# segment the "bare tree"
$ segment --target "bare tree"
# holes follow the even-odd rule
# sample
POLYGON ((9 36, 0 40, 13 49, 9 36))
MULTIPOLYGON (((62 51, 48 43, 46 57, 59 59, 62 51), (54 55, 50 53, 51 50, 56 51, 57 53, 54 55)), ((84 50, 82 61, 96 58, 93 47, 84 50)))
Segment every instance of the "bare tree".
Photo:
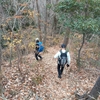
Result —
POLYGON ((47 6, 46 5, 48 4, 48 0, 46 0, 45 11, 45 17, 44 30, 44 37, 43 41, 44 47, 46 42, 47 29, 47 6))
MULTIPOLYGON (((1 54, 1 32, 0 35, 0 73, 1 71, 1 65, 2 61, 1 56, 2 52, 1 54)), ((2 20, 2 8, 0 4, 0 16, 2 20)), ((0 21, 2 22, 1 19, 0 21)), ((0 25, 1 27, 1 23, 0 25)), ((0 29, 1 29, 1 28, 0 27, 0 29)))
MULTIPOLYGON (((0 96, 3 92, 2 79, 2 72, 1 68, 2 60, 2 51, 1 40, 2 36, 1 38, 2 34, 2 32, 0 31, 0 96)), ((0 29, 1 29, 2 20, 3 16, 2 17, 3 13, 1 4, 0 3, 0 19, 1 17, 0 22, 0 29)))
POLYGON ((1 49, 1 34, 0 37, 0 73, 1 71, 1 62, 2 64, 1 53, 2 55, 1 51, 2 47, 1 49))
POLYGON ((42 40, 41 31, 40 20, 41 18, 39 8, 38 0, 36 0, 36 3, 38 15, 38 22, 39 34, 40 42, 42 40))

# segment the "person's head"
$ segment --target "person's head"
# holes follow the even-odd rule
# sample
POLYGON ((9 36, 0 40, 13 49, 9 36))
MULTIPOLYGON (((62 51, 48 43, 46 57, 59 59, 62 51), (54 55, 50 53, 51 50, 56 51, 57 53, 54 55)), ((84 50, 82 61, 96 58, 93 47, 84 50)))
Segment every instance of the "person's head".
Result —
POLYGON ((63 43, 61 46, 62 49, 65 49, 66 47, 65 43, 64 45, 63 43))
POLYGON ((37 44, 39 42, 39 38, 37 38, 35 40, 37 44))

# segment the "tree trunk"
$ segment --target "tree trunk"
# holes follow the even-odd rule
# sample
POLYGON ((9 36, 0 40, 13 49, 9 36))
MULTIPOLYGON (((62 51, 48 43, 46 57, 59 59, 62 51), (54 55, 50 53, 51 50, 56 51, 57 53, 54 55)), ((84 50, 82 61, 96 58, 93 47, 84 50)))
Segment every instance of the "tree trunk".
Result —
POLYGON ((53 26, 53 31, 56 35, 57 33, 57 20, 56 15, 54 15, 53 22, 54 23, 53 26))
POLYGON ((39 9, 38 0, 36 0, 36 3, 38 15, 38 22, 39 34, 40 41, 42 41, 41 31, 40 22, 40 13, 39 9))
MULTIPOLYGON (((57 18, 55 12, 53 10, 52 14, 53 12, 52 16, 53 15, 51 23, 52 27, 52 33, 51 34, 53 38, 54 36, 52 35, 57 34, 57 21, 58 23, 57 18)), ((54 1, 56 2, 51 1, 52 8, 54 9, 56 4, 57 4, 58 0, 54 1)))
POLYGON ((1 42, 0 45, 0 96, 3 92, 3 88, 2 83, 2 77, 3 77, 1 69, 1 42))
POLYGON ((2 60, 1 56, 2 52, 1 49, 2 51, 1 42, 1 33, 0 36, 0 73, 1 71, 1 66, 2 60))
POLYGON ((97 100, 98 96, 99 98, 100 92, 100 75, 96 82, 89 94, 85 94, 80 96, 79 94, 75 94, 76 100, 97 100))
POLYGON ((4 89, 3 88, 2 81, 2 77, 3 77, 1 68, 2 60, 2 53, 1 40, 1 33, 0 36, 0 95, 2 95, 4 89))
MULTIPOLYGON (((10 47, 10 67, 12 67, 12 44, 10 47)), ((12 42, 12 35, 13 33, 11 31, 11 44, 12 42)))
POLYGON ((65 33, 63 44, 65 44, 67 48, 67 46, 69 41, 70 32, 70 28, 67 28, 66 31, 66 35, 65 33))
POLYGON ((97 99, 100 94, 100 75, 96 82, 94 86, 91 91, 90 90, 89 96, 87 100, 97 100, 97 99))
POLYGON ((46 5, 48 4, 47 0, 46 0, 45 11, 45 17, 44 30, 44 37, 43 41, 44 47, 46 42, 47 29, 47 9, 46 5))
MULTIPOLYGON (((1 26, 0 31, 1 29, 0 33, 0 71, 1 73, 1 69, 2 57, 1 59, 2 54, 2 50, 1 41, 2 37, 1 36, 2 36, 2 32, 1 31, 3 30, 1 26)), ((0 17, 1 17, 0 21, 0 25, 1 25, 3 16, 4 14, 3 15, 3 10, 1 4, 0 5, 0 17)))
POLYGON ((81 53, 81 51, 85 42, 85 33, 83 33, 83 36, 82 43, 78 52, 77 64, 79 67, 80 68, 81 64, 80 66, 80 61, 81 57, 80 59, 81 53))
POLYGON ((1 40, 1 32, 0 34, 0 95, 1 95, 3 91, 2 80, 2 73, 1 69, 2 59, 1 57, 2 53, 1 40))
POLYGON ((20 51, 19 47, 16 43, 17 50, 18 62, 18 70, 22 76, 22 73, 20 69, 20 63, 22 59, 21 60, 22 55, 20 51))
MULTIPOLYGON (((56 14, 54 14, 53 21, 53 31, 56 35, 58 33, 57 28, 57 21, 58 23, 57 19, 56 14)), ((58 2, 58 0, 56 0, 56 5, 58 2)), ((54 6, 55 6, 55 5, 54 4, 54 6)))
MULTIPOLYGON (((3 77, 1 68, 2 62, 2 48, 1 44, 2 40, 1 42, 2 36, 2 32, 3 30, 1 26, 0 31, 0 97, 2 94, 4 89, 3 88, 2 81, 2 77, 3 77)), ((3 20, 2 20, 4 16, 3 10, 1 4, 0 5, 0 17, 1 17, 0 21, 0 25, 1 25, 3 20)))

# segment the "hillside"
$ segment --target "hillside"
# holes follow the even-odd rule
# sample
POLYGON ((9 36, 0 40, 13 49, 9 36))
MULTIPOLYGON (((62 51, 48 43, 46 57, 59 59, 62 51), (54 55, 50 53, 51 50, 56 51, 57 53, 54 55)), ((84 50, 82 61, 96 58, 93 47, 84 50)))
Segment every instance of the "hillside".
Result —
POLYGON ((3 72, 3 75, 6 77, 3 79, 3 83, 5 88, 4 96, 5 96, 7 100, 75 100, 74 96, 74 92, 78 91, 80 93, 78 94, 83 94, 86 92, 91 90, 96 80, 100 74, 100 70, 95 69, 97 68, 91 68, 91 70, 88 66, 88 68, 81 69, 79 72, 75 64, 75 60, 71 51, 71 64, 69 68, 65 67, 64 72, 61 79, 58 78, 57 74, 56 59, 53 58, 54 54, 59 50, 59 47, 57 46, 52 46, 54 47, 49 47, 47 48, 47 52, 42 54, 43 58, 43 60, 37 62, 34 57, 34 54, 29 54, 28 56, 24 56, 22 62, 24 63, 20 64, 20 69, 21 73, 19 72, 17 64, 17 60, 13 61, 13 67, 9 67, 9 66, 6 61, 2 68, 3 72))
MULTIPOLYGON (((75 100, 75 94, 77 93, 81 95, 90 93, 88 97, 95 97, 90 92, 93 87, 95 83, 99 83, 95 86, 96 91, 94 91, 96 96, 98 97, 100 90, 99 86, 100 82, 96 81, 99 76, 100 80, 100 0, 0 0, 0 100, 75 100), (58 78, 57 67, 57 59, 54 59, 54 56, 59 49, 61 43, 65 44, 67 47, 66 49, 70 52, 71 58, 71 62, 70 67, 65 66, 65 68, 61 79, 58 78), (34 50, 36 47, 36 38, 43 42, 43 44, 45 47, 45 52, 42 53, 43 59, 40 61, 36 61, 34 55, 34 50)), ((37 49, 39 48, 37 43, 37 49)), ((100 95, 98 99, 100 100, 100 95)))

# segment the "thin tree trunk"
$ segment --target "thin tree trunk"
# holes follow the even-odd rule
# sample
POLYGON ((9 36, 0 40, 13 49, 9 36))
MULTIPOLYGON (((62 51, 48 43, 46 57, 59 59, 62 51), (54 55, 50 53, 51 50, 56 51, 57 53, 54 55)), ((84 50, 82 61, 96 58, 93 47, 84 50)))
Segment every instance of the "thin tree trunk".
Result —
MULTIPOLYGON (((80 61, 81 49, 82 49, 85 42, 85 33, 83 33, 83 37, 82 44, 80 47, 79 51, 78 52, 77 64, 79 67, 80 69, 81 64, 80 66, 80 61)), ((87 20, 88 14, 88 0, 84 1, 86 2, 85 9, 85 17, 87 20)))
MULTIPOLYGON (((2 50, 1 41, 2 37, 1 36, 3 35, 1 35, 3 31, 2 26, 0 29, 2 32, 0 32, 0 73, 1 71, 2 58, 2 50)), ((3 21, 2 22, 3 17, 4 13, 3 15, 3 10, 1 4, 0 5, 0 17, 1 17, 0 21, 0 25, 1 25, 3 21)))
MULTIPOLYGON (((12 46, 11 44, 10 50, 10 66, 12 66, 12 46)), ((12 35, 13 33, 11 31, 11 42, 12 44, 12 35)))
POLYGON ((20 65, 22 53, 21 55, 19 47, 20 46, 16 45, 17 49, 18 62, 18 69, 21 75, 22 75, 22 73, 20 69, 20 65))
POLYGON ((1 42, 1 33, 0 35, 0 95, 1 95, 3 91, 2 80, 2 75, 1 66, 2 60, 1 56, 2 52, 1 49, 2 51, 1 42))
MULTIPOLYGON (((43 41, 44 47, 46 42, 47 29, 47 8, 45 5, 45 17, 44 30, 44 37, 43 41)), ((47 0, 46 1, 46 5, 48 4, 47 1, 47 0)))
POLYGON ((82 43, 78 52, 77 64, 79 67, 79 69, 81 65, 80 64, 80 59, 81 51, 85 42, 85 33, 83 33, 83 36, 82 43))
POLYGON ((0 73, 1 71, 1 66, 2 60, 1 56, 2 52, 1 49, 2 51, 1 42, 1 33, 0 36, 0 73))
MULTIPOLYGON (((57 18, 55 13, 54 15, 54 27, 53 25, 54 29, 54 33, 57 34, 58 33, 57 28, 57 21, 58 23, 57 18)), ((58 2, 58 0, 56 0, 56 5, 58 2)), ((55 5, 54 4, 54 6, 55 6, 55 5)))
MULTIPOLYGON (((1 68, 2 62, 2 48, 1 44, 2 40, 1 42, 2 36, 2 32, 0 32, 0 97, 2 94, 4 89, 3 88, 2 81, 2 77, 3 77, 1 68)), ((1 4, 0 5, 0 18, 1 16, 0 22, 0 26, 2 24, 3 20, 2 21, 3 18, 3 14, 4 16, 3 11, 1 4)), ((0 27, 1 31, 3 31, 2 26, 1 29, 0 27)))
POLYGON ((63 44, 65 44, 67 48, 67 46, 69 41, 70 32, 70 28, 67 28, 66 31, 66 35, 65 33, 63 44))
POLYGON ((40 41, 42 41, 41 31, 40 20, 40 13, 39 9, 38 0, 36 0, 36 3, 38 15, 38 22, 39 34, 40 41))
MULTIPOLYGON (((58 23, 56 15, 53 11, 53 17, 51 23, 52 27, 52 31, 51 34, 53 38, 54 36, 53 35, 57 33, 57 21, 58 23)), ((56 0, 55 4, 52 0, 51 3, 51 4, 54 10, 56 3, 57 5, 58 0, 56 0)))
POLYGON ((57 31, 57 19, 55 14, 54 17, 53 23, 54 23, 53 27, 54 29, 53 31, 56 35, 57 31))

